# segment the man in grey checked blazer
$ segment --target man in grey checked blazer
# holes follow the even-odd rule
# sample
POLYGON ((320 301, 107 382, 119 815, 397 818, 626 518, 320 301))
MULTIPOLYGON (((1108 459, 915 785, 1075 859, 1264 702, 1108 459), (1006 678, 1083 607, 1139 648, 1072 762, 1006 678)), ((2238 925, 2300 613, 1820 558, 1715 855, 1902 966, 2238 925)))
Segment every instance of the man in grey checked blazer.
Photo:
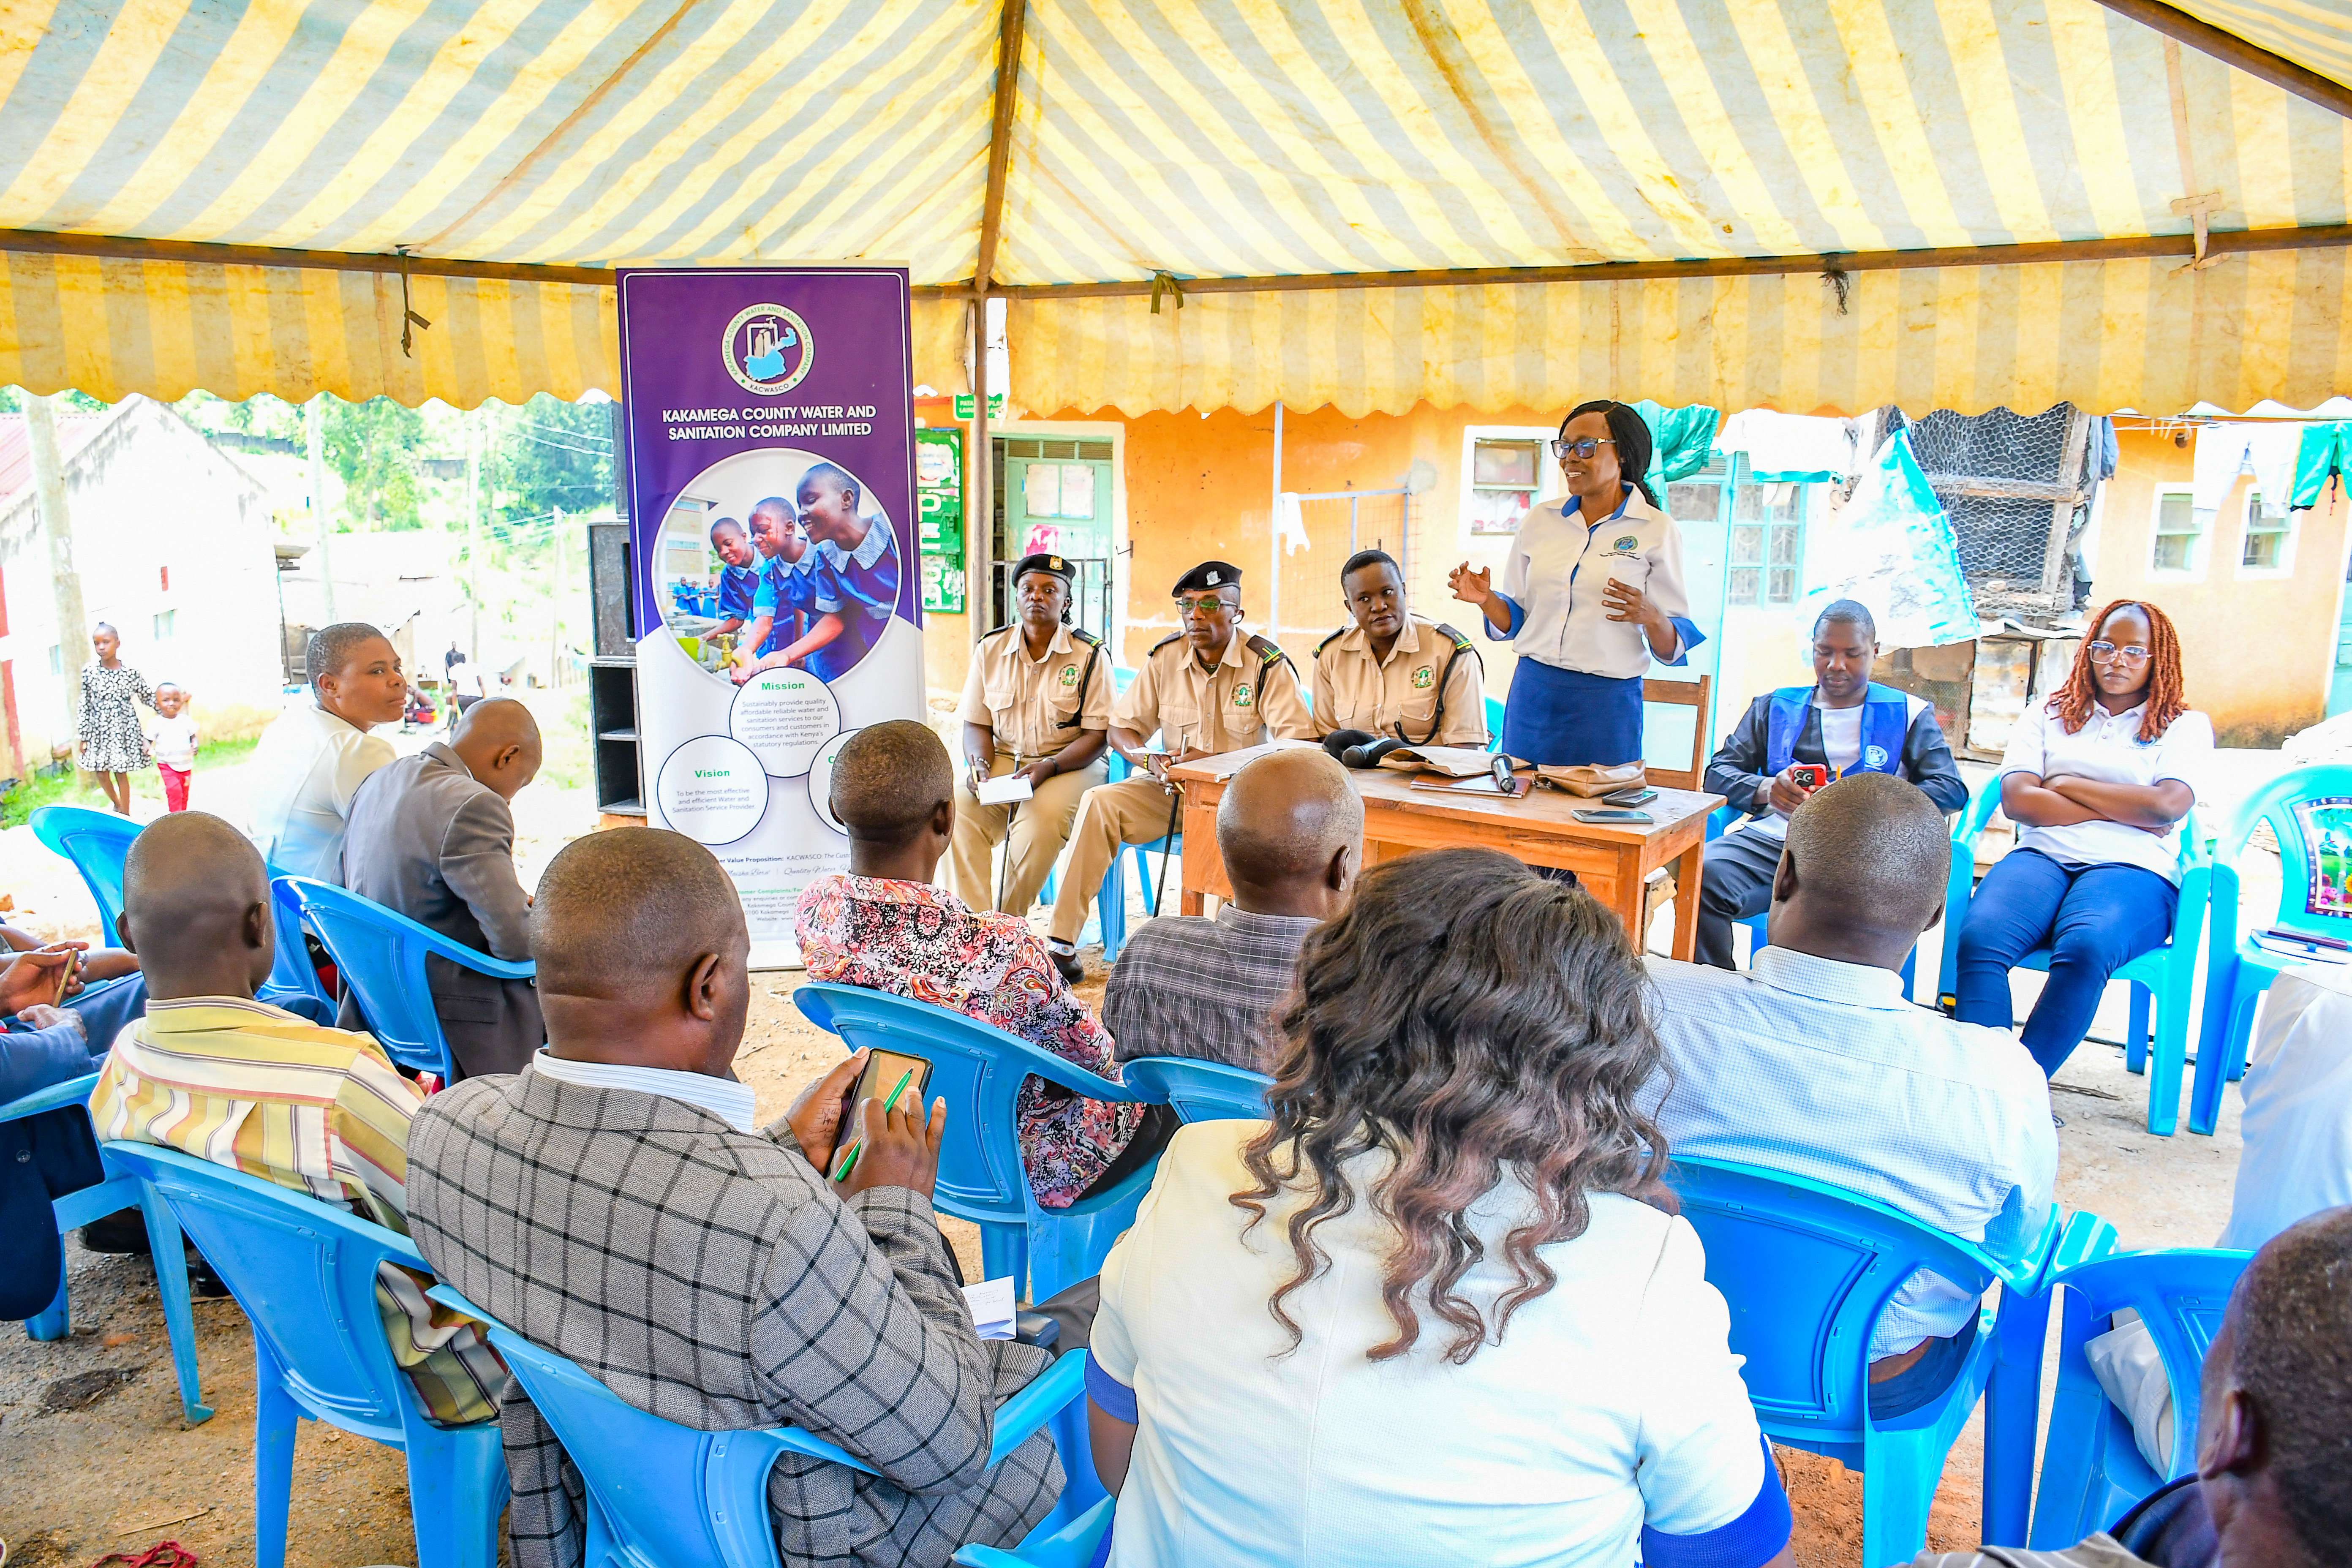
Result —
MULTIPOLYGON (((572 1359, 637 1408, 701 1430, 795 1425, 842 1446, 880 1475, 787 1454, 771 1475, 768 1501, 785 1564, 943 1564, 966 1542, 1011 1546, 1051 1509, 1064 1480, 1050 1438, 1041 1432, 989 1469, 994 1408, 1045 1368, 1045 1350, 977 1339, 929 1198, 944 1107, 869 1116, 864 1151, 848 1182, 828 1183, 812 1162, 829 1154, 858 1061, 845 1062, 770 1129, 752 1131, 750 1091, 726 1075, 749 1011, 748 938, 732 884, 706 849, 674 833, 634 828, 591 836, 559 854, 541 882, 530 923, 551 1047, 523 1074, 471 1079, 433 1099, 411 1125, 408 1192, 414 1237, 439 1275, 526 1338, 572 1359)), ((584 1501, 580 1475, 518 1384, 502 1410, 513 1500, 509 1526, 514 1568, 569 1568, 584 1555, 584 1501)))

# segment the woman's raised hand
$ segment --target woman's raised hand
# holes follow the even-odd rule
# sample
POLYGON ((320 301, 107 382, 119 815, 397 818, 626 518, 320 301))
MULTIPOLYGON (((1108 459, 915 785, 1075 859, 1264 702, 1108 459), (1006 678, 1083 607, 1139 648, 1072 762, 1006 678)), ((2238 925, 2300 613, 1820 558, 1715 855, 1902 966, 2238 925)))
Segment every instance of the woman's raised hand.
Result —
POLYGON ((1453 569, 1449 576, 1449 585, 1454 599, 1482 607, 1493 597, 1491 568, 1473 570, 1465 561, 1453 569))

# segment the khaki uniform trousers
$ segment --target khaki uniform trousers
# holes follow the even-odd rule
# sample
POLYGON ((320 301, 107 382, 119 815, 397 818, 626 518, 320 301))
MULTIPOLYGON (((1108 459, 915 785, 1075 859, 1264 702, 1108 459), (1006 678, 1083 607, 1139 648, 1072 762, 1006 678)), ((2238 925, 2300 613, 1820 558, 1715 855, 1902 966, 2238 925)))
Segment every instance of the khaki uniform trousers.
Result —
POLYGON ((1075 944, 1104 877, 1124 845, 1155 843, 1168 831, 1171 808, 1176 798, 1148 774, 1138 773, 1118 783, 1104 784, 1087 792, 1069 836, 1069 857, 1052 918, 1050 934, 1055 940, 1075 944))
MULTIPOLYGON (((1106 778, 1106 764, 1100 758, 1085 769, 1056 774, 1039 786, 1031 799, 1014 805, 979 804, 961 777, 955 790, 956 818, 950 847, 953 891, 976 911, 994 908, 1024 916, 1036 900, 1070 831, 1083 795, 1106 778), (992 866, 993 847, 1008 839, 1007 820, 1011 821, 1002 905, 996 903, 998 886, 992 866)), ((1001 777, 1016 770, 1018 758, 999 749, 992 758, 991 777, 1001 777)))

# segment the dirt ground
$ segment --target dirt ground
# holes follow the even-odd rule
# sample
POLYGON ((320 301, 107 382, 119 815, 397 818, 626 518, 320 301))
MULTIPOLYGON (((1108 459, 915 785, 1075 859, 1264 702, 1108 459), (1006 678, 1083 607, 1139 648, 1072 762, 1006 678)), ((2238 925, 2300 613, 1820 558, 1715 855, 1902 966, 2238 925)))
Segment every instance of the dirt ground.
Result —
MULTIPOLYGON (((0 1539, 9 1542, 7 1568, 84 1568, 113 1552, 133 1554, 174 1539, 213 1568, 252 1565, 252 1368, 249 1334, 233 1301, 199 1302, 195 1310, 205 1400, 218 1414, 196 1428, 183 1426, 158 1298, 145 1260, 91 1255, 68 1240, 74 1332, 63 1342, 33 1343, 16 1325, 0 1325, 0 1539)), ((2121 1037, 2124 1006, 2118 986, 2087 1042, 2053 1085, 2061 1142, 2060 1200, 2114 1220, 2126 1247, 2210 1246, 2226 1220, 2238 1153, 2238 1094, 2231 1089, 2218 1136, 2155 1138, 2145 1131, 2145 1080, 2124 1072, 2121 1050, 2095 1041, 2121 1037)), ((397 1453, 306 1421, 298 1440, 288 1562, 296 1568, 414 1563, 404 1469, 397 1453)), ((739 1073, 756 1090, 762 1117, 782 1113, 800 1087, 836 1059, 836 1042, 803 1021, 789 1000, 797 975, 760 974, 739 1073)), ((1796 1515, 1795 1560, 1805 1568, 1847 1568, 1860 1561, 1861 1479, 1832 1461, 1786 1448, 1779 1451, 1796 1515)), ((68 866, 42 850, 26 828, 0 832, 0 889, 13 893, 23 922, 44 934, 90 934, 95 914, 68 866)), ((1981 1485, 1980 1427, 1973 1422, 1953 1449, 1931 1522, 1930 1546, 1950 1551, 1976 1543, 1981 1485)), ((585 824, 579 792, 528 792, 517 804, 525 880, 585 824)), ((228 816, 239 795, 233 769, 208 778, 208 805, 228 816)), ((977 1230, 947 1222, 969 1278, 980 1278, 977 1230)), ((2020 1016, 2041 977, 2018 976, 2020 1016)), ((1081 994, 1099 1002, 1099 952, 1092 980, 1081 994)), ((1922 945, 1931 985, 1935 933, 1922 945)))

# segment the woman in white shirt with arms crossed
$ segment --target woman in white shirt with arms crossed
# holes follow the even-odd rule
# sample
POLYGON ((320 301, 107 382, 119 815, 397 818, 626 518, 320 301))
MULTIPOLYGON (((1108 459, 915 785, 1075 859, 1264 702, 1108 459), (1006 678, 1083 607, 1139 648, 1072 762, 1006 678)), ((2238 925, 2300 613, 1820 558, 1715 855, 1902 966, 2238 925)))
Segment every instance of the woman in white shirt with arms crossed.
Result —
POLYGON ((1635 1097, 1661 1059, 1641 963, 1617 921, 1582 889, 1542 879, 1498 851, 1465 848, 1420 853, 1367 871, 1349 910, 1307 938, 1265 1121, 1202 1121, 1175 1135, 1133 1226, 1106 1260, 1087 1372, 1094 1461, 1118 1500, 1110 1561, 1118 1568, 1479 1563, 1483 1568, 1786 1565, 1791 1516, 1728 1343, 1727 1304, 1705 1279, 1702 1247, 1661 1181, 1667 1149, 1635 1097))
POLYGON ((2010 971, 2021 958, 2045 945, 2051 949, 2048 978, 2020 1037, 2048 1075, 2055 1073, 2088 1031, 2110 974, 2129 959, 2163 944, 2172 929, 2178 900, 2178 826, 2196 802, 2195 779, 2214 744, 2210 720, 2186 706, 2178 639, 2170 620, 2153 605, 2118 600, 2100 610, 2063 689, 2044 706, 2021 716, 2008 744, 2000 779, 2002 812, 2019 827, 2015 847, 1991 868, 1971 900, 1958 939, 1956 1016, 1959 1021, 2008 1029, 2012 1024, 2010 971))
POLYGON ((1678 529, 1647 487, 1654 439, 1639 412, 1622 403, 1600 399, 1573 408, 1552 445, 1570 492, 1567 500, 1531 507, 1520 524, 1497 592, 1490 570, 1458 565, 1449 578, 1455 598, 1480 607, 1491 639, 1510 641, 1517 655, 1500 745, 1503 752, 1543 765, 1617 764, 1643 759, 1643 678, 1653 661, 1679 666, 1705 637, 1689 618, 1678 529))

